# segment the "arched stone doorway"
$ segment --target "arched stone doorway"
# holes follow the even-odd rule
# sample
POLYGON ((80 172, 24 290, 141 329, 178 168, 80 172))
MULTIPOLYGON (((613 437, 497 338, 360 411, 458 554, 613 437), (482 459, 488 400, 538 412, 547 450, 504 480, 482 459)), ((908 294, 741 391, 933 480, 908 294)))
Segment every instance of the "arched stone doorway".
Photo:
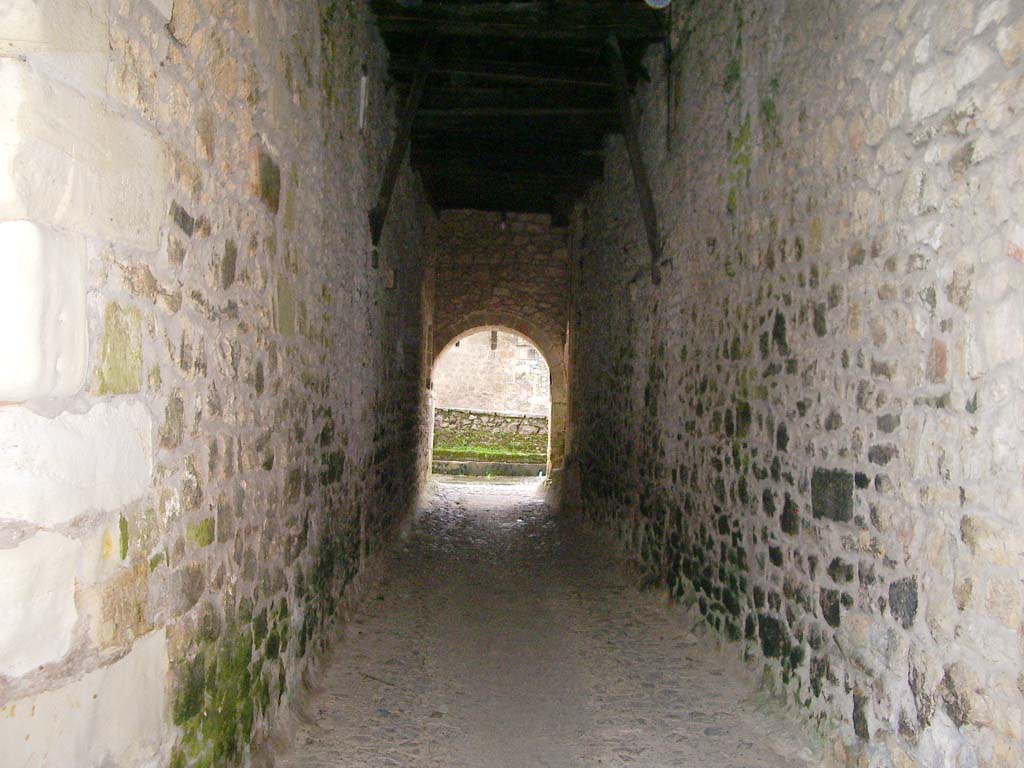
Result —
POLYGON ((481 330, 496 329, 509 331, 524 337, 534 345, 544 358, 549 370, 550 380, 549 441, 548 447, 547 474, 562 467, 565 453, 565 430, 567 410, 567 381, 563 348, 560 341, 551 338, 540 328, 527 321, 500 313, 479 312, 468 315, 459 322, 444 329, 441 337, 435 337, 434 352, 431 364, 432 369, 443 352, 460 340, 481 330))

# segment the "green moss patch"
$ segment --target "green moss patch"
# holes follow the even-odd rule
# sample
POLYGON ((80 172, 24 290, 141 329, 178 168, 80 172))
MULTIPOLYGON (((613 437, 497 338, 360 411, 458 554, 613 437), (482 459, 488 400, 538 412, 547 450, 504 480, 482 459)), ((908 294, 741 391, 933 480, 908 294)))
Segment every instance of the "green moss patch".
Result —
POLYGON ((140 392, 142 384, 141 316, 138 310, 132 307, 125 307, 115 302, 111 302, 106 307, 104 314, 104 334, 101 346, 98 373, 98 393, 102 395, 107 394, 126 394, 140 392))

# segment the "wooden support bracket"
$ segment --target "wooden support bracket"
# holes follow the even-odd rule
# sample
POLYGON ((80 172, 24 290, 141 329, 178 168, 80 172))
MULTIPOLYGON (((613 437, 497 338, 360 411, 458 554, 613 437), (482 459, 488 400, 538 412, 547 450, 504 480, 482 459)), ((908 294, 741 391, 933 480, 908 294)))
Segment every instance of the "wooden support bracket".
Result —
POLYGON ((369 214, 372 242, 374 246, 379 244, 394 188, 409 145, 413 123, 431 67, 437 37, 431 34, 427 39, 421 52, 414 79, 399 119, 398 125, 382 178, 381 185, 376 204, 369 214))
POLYGON ((628 86, 624 64, 616 35, 612 33, 608 36, 607 45, 621 123, 631 166, 635 189, 638 196, 645 227, 651 258, 651 279, 654 284, 659 284, 661 280, 660 267, 662 248, 658 230, 657 215, 640 145, 635 121, 630 100, 628 86))

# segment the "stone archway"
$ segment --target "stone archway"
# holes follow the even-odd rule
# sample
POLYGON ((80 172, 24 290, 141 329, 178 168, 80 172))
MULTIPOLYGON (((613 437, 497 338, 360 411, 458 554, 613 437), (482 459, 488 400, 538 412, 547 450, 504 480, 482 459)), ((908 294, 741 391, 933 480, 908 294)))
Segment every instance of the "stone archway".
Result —
POLYGON ((559 339, 552 339, 542 329, 523 319, 496 312, 481 311, 469 314, 453 325, 447 326, 435 336, 434 352, 431 369, 443 352, 461 339, 480 330, 491 328, 504 329, 519 334, 535 345, 547 363, 550 377, 549 442, 548 449, 547 474, 562 467, 565 453, 565 436, 567 409, 567 377, 564 355, 564 348, 559 339))
POLYGON ((465 210, 447 210, 441 213, 434 232, 434 283, 432 336, 433 360, 443 348, 471 330, 488 326, 505 327, 530 339, 547 360, 551 376, 549 472, 561 469, 565 454, 568 378, 565 349, 568 314, 568 265, 566 229, 553 226, 549 215, 465 210))

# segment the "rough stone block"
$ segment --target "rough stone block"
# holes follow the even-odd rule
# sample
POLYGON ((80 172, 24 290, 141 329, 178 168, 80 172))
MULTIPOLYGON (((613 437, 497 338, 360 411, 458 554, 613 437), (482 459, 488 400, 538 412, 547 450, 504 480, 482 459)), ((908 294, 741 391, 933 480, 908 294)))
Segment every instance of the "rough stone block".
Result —
POLYGON ((913 624, 918 608, 918 594, 916 577, 909 577, 894 582, 889 585, 889 606, 893 616, 899 620, 904 628, 909 628, 913 624))
POLYGON ((85 300, 85 245, 81 238, 70 236, 24 221, 0 223, 0 401, 22 401, 35 398, 71 396, 82 387, 86 372, 88 345, 85 300))
POLYGON ((1024 17, 1014 23, 999 30, 996 39, 997 48, 1006 66, 1013 67, 1024 52, 1024 17))
POLYGON ((277 319, 277 331, 283 335, 295 335, 297 328, 297 311, 295 293, 294 289, 290 281, 284 278, 279 278, 277 285, 276 299, 277 319))
POLYGON ((101 92, 104 90, 110 50, 108 30, 108 3, 97 0, 12 0, 0 4, 0 55, 25 56, 79 88, 101 92))
POLYGON ((0 409, 0 433, 6 437, 0 448, 0 517, 44 525, 54 525, 66 522, 85 512, 116 509, 142 497, 149 490, 152 465, 152 426, 149 411, 139 402, 100 402, 85 414, 63 413, 55 418, 47 418, 20 408, 0 409))
POLYGON ((65 687, 29 698, 11 702, 0 717, 0 743, 5 765, 18 766, 162 765, 161 750, 169 738, 165 691, 168 666, 166 631, 162 629, 137 640, 128 654, 115 663, 88 673, 65 687))
POLYGON ((850 472, 840 469, 826 469, 818 467, 814 469, 812 476, 812 506, 814 518, 825 518, 842 522, 851 520, 853 508, 853 477, 850 472))
POLYGON ((40 532, 13 548, 0 550, 0 674, 16 677, 25 674, 38 666, 61 659, 71 647, 73 630, 78 616, 74 597, 77 562, 81 544, 62 535, 48 532, 40 532))
POLYGON ((954 65, 951 61, 934 66, 914 76, 910 84, 909 99, 911 115, 914 120, 921 120, 953 106, 956 101, 957 89, 954 65))
POLYGON ((173 0, 149 0, 150 3, 157 11, 165 21, 169 21, 171 18, 173 7, 173 0))
POLYGON ((981 320, 978 326, 981 344, 988 367, 993 368, 1002 364, 1020 360, 1024 355, 1024 329, 1020 321, 1024 301, 1012 294, 997 303, 985 307, 981 315, 981 320))
POLYGON ((155 251, 166 205, 167 167, 164 147, 154 134, 64 85, 41 77, 20 60, 0 58, 0 219, 28 219, 54 227, 155 251))
POLYGON ((142 384, 141 318, 137 309, 123 306, 115 302, 107 304, 104 315, 104 334, 101 345, 97 387, 100 394, 128 394, 140 392, 142 384))

